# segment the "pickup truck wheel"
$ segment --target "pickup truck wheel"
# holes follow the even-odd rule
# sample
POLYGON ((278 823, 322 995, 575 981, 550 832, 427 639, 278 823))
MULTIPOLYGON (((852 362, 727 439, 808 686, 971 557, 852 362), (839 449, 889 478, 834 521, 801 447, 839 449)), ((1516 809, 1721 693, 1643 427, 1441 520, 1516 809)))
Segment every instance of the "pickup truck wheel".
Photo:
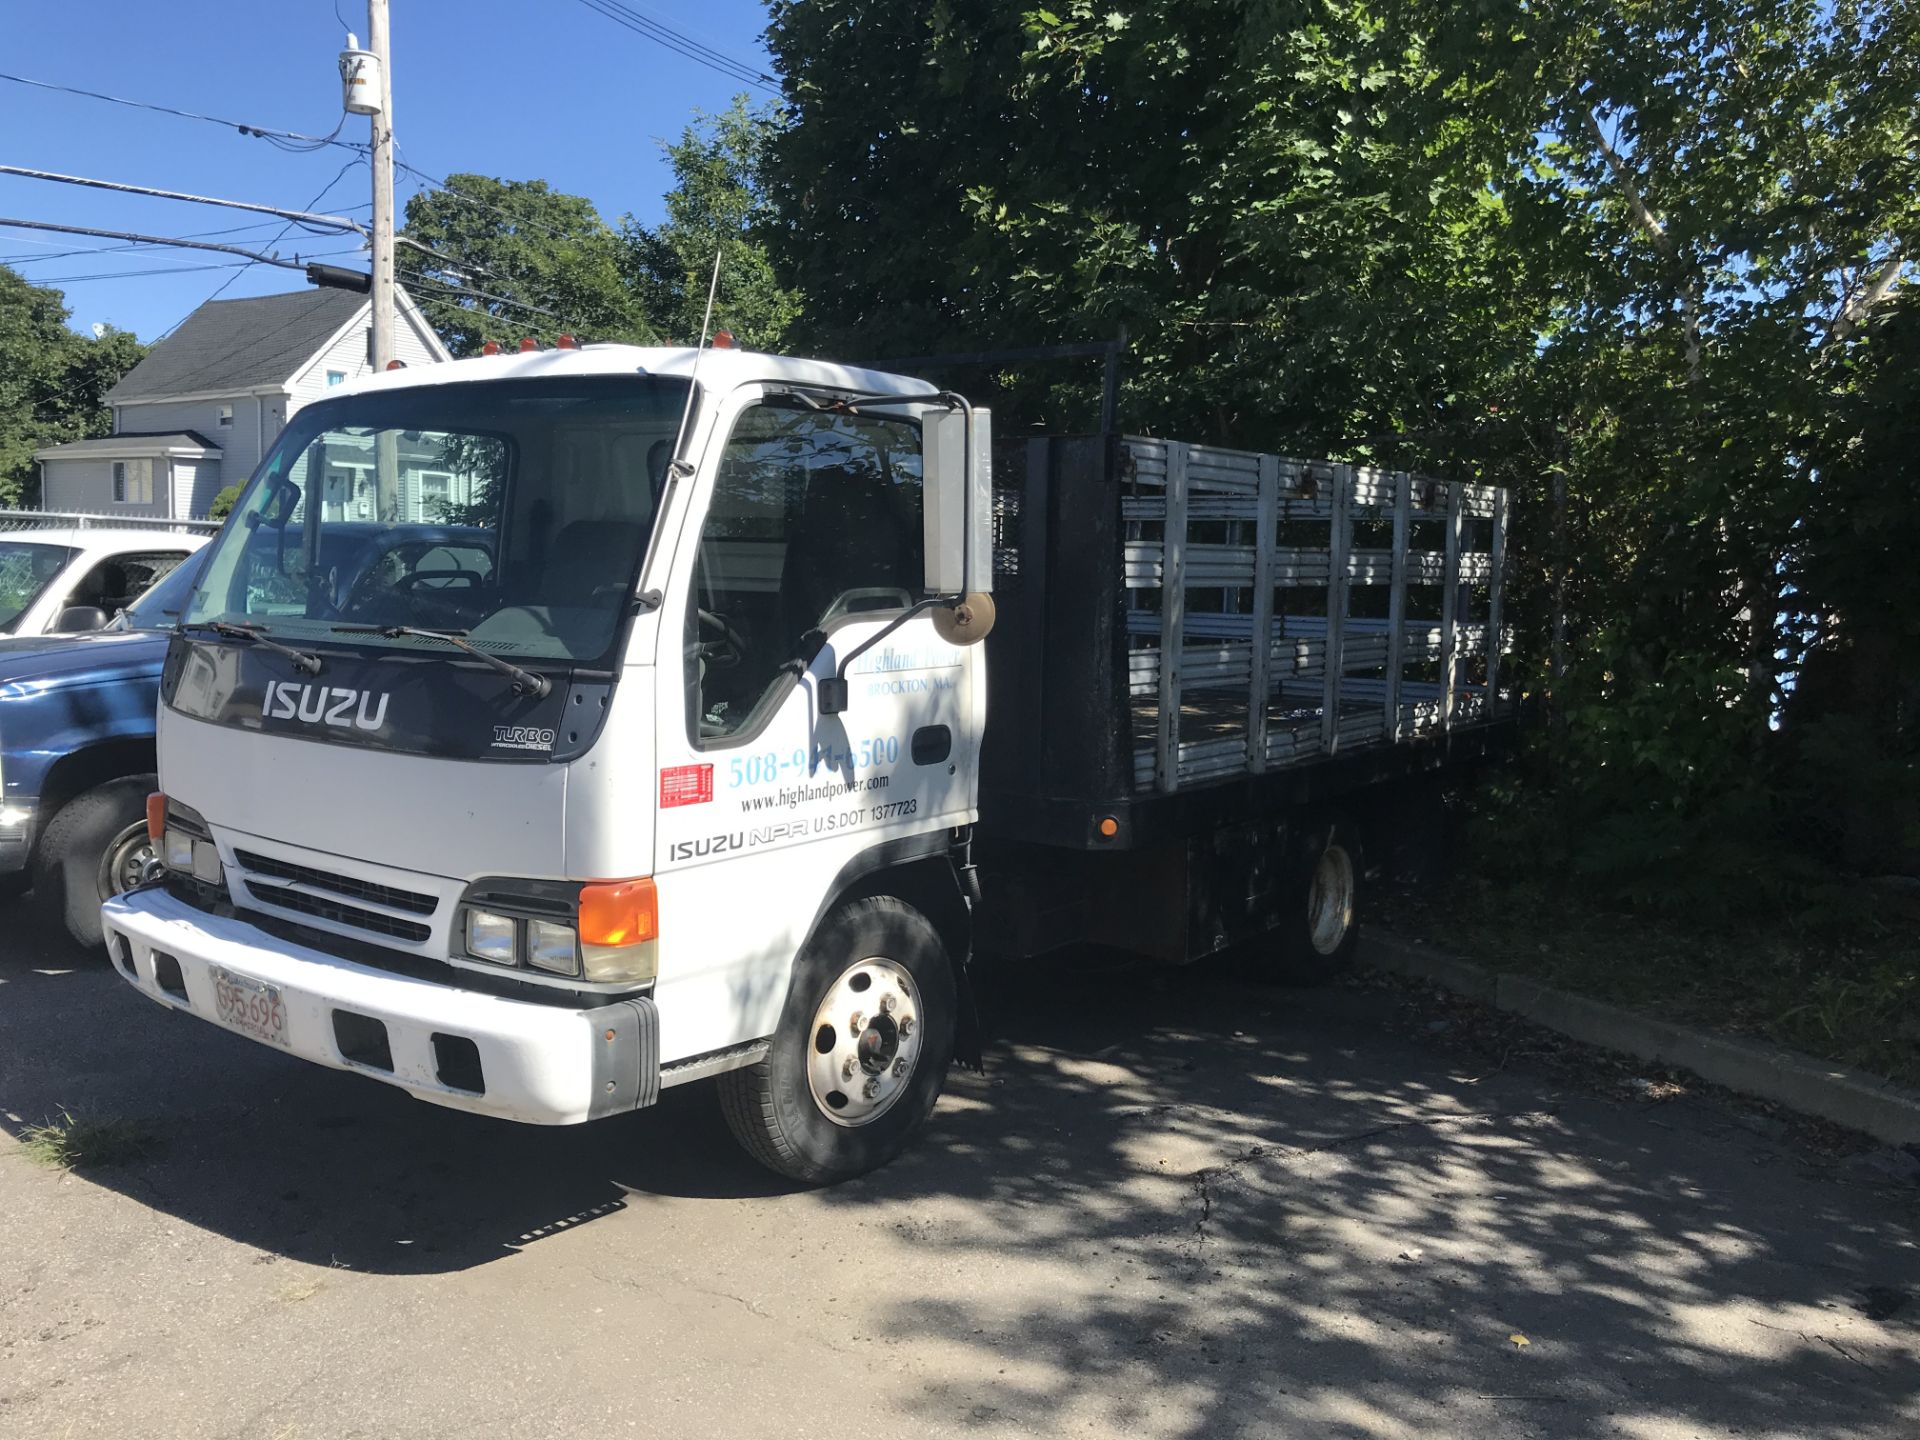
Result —
POLYGON ((137 775, 108 781, 71 799, 49 821, 35 851, 33 900, 47 926, 61 925, 78 945, 97 948, 105 941, 99 910, 102 901, 134 885, 153 852, 145 826, 146 797, 157 787, 157 776, 137 775))
POLYGON ((954 1040, 955 990, 952 968, 941 939, 924 914, 892 896, 853 901, 830 914, 797 960, 780 1025, 762 1061, 719 1077, 723 1112, 736 1138, 757 1161, 780 1174, 810 1184, 828 1184, 872 1171, 898 1155, 930 1113, 942 1087, 954 1040))

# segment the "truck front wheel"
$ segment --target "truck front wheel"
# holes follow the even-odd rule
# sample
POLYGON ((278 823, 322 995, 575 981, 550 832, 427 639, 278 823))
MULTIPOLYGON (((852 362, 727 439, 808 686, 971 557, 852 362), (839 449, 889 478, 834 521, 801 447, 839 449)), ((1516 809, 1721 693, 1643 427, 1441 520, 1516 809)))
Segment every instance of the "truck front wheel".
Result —
POLYGON ((136 884, 153 852, 145 820, 146 797, 157 787, 157 777, 151 774, 116 778, 67 800, 48 823, 34 854, 33 901, 46 924, 62 926, 79 946, 100 947, 105 936, 99 910, 102 902, 136 884))
POLYGON ((892 896, 851 901, 830 914, 796 960, 786 1005, 769 1051, 757 1064, 719 1077, 723 1112, 736 1138, 757 1161, 780 1174, 810 1184, 828 1184, 862 1174, 887 1163, 903 1149, 931 1111, 940 1092, 954 1041, 955 987, 950 960, 938 933, 922 913, 892 896))

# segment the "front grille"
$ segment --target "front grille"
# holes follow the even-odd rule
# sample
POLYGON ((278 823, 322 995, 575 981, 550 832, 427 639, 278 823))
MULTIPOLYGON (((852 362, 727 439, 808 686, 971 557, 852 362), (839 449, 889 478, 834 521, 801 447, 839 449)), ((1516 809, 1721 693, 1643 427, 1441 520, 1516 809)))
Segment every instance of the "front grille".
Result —
POLYGON ((428 925, 370 911, 289 888, 261 884, 249 879, 245 885, 248 894, 258 903, 414 943, 428 941, 432 932, 428 925))
POLYGON ((348 898, 381 905, 415 914, 431 915, 438 906, 436 897, 360 880, 310 867, 273 859, 243 850, 235 850, 236 860, 249 872, 270 878, 296 882, 348 898))

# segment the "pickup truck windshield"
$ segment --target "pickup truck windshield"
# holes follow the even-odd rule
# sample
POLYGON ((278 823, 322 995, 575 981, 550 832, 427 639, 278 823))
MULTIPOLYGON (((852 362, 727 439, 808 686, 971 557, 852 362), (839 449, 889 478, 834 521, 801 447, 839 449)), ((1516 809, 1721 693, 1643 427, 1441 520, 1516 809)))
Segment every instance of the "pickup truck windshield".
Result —
POLYGON ((184 621, 263 626, 282 642, 448 653, 444 643, 380 630, 407 627, 463 632, 473 646, 500 655, 594 664, 608 663, 653 523, 687 392, 685 380, 615 376, 468 384, 432 384, 318 402, 298 412, 266 457, 210 553, 184 621))
POLYGON ((9 633, 19 618, 39 597, 77 552, 69 547, 45 543, 0 540, 0 634, 9 633))

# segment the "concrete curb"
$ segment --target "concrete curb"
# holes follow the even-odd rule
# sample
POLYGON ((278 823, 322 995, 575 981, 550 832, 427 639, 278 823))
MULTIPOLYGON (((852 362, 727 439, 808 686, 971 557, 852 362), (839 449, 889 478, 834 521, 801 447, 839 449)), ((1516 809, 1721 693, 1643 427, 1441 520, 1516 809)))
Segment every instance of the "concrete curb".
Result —
POLYGON ((1387 972, 1420 978, 1586 1043, 1692 1072, 1709 1082, 1864 1132, 1888 1145, 1920 1144, 1920 1093, 1851 1068, 1765 1043, 1700 1031, 1547 986, 1524 976, 1499 973, 1387 934, 1363 934, 1359 962, 1387 972))

